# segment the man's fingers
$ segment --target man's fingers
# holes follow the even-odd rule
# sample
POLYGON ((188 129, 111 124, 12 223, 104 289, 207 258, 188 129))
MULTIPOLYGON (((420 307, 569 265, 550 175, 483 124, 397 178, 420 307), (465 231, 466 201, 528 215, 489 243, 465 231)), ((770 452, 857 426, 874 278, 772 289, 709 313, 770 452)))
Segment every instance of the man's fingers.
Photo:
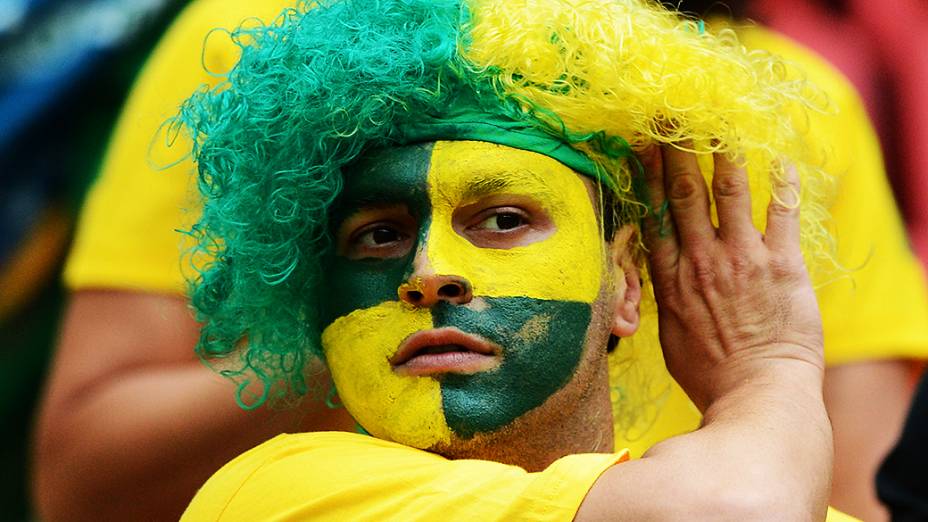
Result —
POLYGON ((788 251, 792 249, 799 250, 800 238, 800 221, 799 216, 800 182, 798 173, 793 165, 786 165, 782 179, 774 181, 773 193, 768 208, 767 224, 765 241, 770 249, 776 251, 788 251))
MULTIPOLYGON (((678 241, 684 248, 702 245, 717 238, 710 217, 708 190, 704 179, 699 169, 696 156, 692 153, 669 144, 661 148, 664 177, 664 189, 668 199, 678 235, 678 241)), ((690 142, 684 142, 679 145, 685 149, 691 149, 690 142)))
POLYGON ((751 212, 751 197, 747 174, 744 168, 739 167, 728 159, 724 154, 714 154, 714 173, 712 184, 719 224, 719 235, 722 240, 729 243, 744 243, 749 240, 760 238, 760 233, 754 228, 751 212))
POLYGON ((673 224, 665 194, 664 188, 662 156, 658 145, 653 145, 637 155, 644 170, 645 182, 647 203, 649 211, 643 222, 643 237, 645 244, 653 256, 655 253, 676 255, 678 249, 673 224))

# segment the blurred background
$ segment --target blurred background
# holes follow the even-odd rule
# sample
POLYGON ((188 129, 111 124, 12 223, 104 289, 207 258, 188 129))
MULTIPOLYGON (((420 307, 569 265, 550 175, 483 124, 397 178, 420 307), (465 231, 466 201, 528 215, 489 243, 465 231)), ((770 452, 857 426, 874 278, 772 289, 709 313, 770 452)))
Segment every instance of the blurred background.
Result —
POLYGON ((26 520, 30 518, 27 490, 28 442, 36 403, 53 347, 65 296, 59 278, 83 196, 97 170, 115 120, 133 80, 158 38, 186 1, 173 0, 0 0, 0 213, 0 420, 0 520, 26 520))
MULTIPOLYGON (((59 318, 67 297, 59 277, 85 193, 97 172, 115 120, 138 71, 163 32, 187 2, 183 0, 0 0, 0 313, 0 415, 4 428, 0 433, 0 520, 29 520, 34 517, 28 498, 29 436, 46 369, 54 349, 59 318)), ((814 50, 843 72, 858 90, 879 134, 885 154, 887 171, 907 225, 913 249, 923 262, 928 260, 928 157, 923 151, 928 145, 928 53, 921 39, 928 31, 928 1, 918 0, 757 0, 742 2, 663 2, 669 6, 699 17, 723 16, 757 21, 814 50)))

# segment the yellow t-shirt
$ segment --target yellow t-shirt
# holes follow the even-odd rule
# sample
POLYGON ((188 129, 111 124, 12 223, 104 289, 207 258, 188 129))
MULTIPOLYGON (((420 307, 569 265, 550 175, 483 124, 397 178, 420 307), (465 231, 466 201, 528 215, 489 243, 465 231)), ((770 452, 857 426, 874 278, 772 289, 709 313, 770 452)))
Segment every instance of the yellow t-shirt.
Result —
POLYGON ((217 521, 306 520, 358 521, 363 520, 404 520, 481 521, 504 520, 571 521, 585 496, 601 473, 613 465, 627 459, 627 453, 571 455, 558 460, 542 472, 530 473, 519 467, 484 460, 449 460, 434 454, 366 436, 347 433, 322 432, 279 436, 239 456, 213 475, 200 490, 182 517, 183 522, 217 521))
MULTIPOLYGON (((181 143, 166 147, 169 141, 183 142, 185 136, 172 136, 161 124, 176 114, 181 103, 199 86, 216 84, 218 78, 210 73, 229 71, 238 57, 238 50, 222 32, 207 33, 218 28, 233 29, 249 16, 268 21, 290 3, 286 0, 200 0, 192 3, 173 25, 144 68, 116 128, 101 173, 89 194, 65 273, 65 283, 72 289, 101 287, 153 292, 182 293, 185 287, 180 253, 186 237, 176 231, 194 223, 198 209, 194 167, 188 158, 177 157, 190 148, 181 143)), ((803 67, 811 79, 827 92, 840 115, 812 115, 812 128, 831 158, 829 170, 840 178, 836 202, 831 208, 841 264, 855 270, 851 276, 818 289, 825 334, 826 357, 830 365, 878 358, 925 357, 928 352, 928 301, 922 269, 911 252, 884 173, 879 146, 859 98, 847 81, 819 58, 790 41, 759 27, 738 31, 747 47, 770 50, 803 67)), ((697 428, 700 414, 666 372, 659 351, 654 347, 634 362, 642 368, 653 404, 648 412, 631 411, 638 419, 634 429, 626 430, 624 417, 618 416, 617 447, 629 447, 635 457, 659 440, 697 428)), ((633 385, 628 393, 644 393, 633 385)))
MULTIPOLYGON (((232 460, 210 478, 201 488, 181 518, 181 522, 333 520, 338 521, 396 520, 409 521, 491 521, 496 520, 571 521, 588 492, 605 469, 629 459, 626 451, 613 454, 580 454, 563 457, 541 472, 530 473, 519 467, 483 460, 449 460, 431 453, 367 436, 336 432, 279 435, 232 460)), ((826 522, 854 522, 854 518, 829 509, 826 522)))

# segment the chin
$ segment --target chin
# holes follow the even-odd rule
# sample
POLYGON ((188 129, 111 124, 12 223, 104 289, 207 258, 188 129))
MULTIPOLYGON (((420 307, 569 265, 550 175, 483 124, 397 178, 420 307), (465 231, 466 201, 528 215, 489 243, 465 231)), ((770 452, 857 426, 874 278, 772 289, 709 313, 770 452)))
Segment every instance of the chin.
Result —
POLYGON ((609 397, 608 374, 604 350, 602 357, 586 357, 571 381, 551 396, 540 406, 528 412, 509 424, 491 432, 478 433, 466 438, 453 434, 449 442, 436 444, 427 450, 451 459, 481 459, 519 466, 529 471, 541 471, 558 459, 571 454, 588 453, 608 453, 613 451, 614 439, 611 403, 609 397))

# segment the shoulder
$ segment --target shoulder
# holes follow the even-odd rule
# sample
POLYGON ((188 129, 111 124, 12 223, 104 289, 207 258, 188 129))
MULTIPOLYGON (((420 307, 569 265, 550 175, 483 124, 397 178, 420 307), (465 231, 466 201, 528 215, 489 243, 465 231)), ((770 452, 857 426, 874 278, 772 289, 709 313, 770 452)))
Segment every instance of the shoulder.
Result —
POLYGON ((294 6, 295 0, 265 0, 256 2, 252 0, 196 0, 184 9, 176 24, 180 27, 209 26, 209 28, 223 28, 231 30, 245 20, 251 18, 266 23, 272 22, 274 18, 286 8, 294 6))

